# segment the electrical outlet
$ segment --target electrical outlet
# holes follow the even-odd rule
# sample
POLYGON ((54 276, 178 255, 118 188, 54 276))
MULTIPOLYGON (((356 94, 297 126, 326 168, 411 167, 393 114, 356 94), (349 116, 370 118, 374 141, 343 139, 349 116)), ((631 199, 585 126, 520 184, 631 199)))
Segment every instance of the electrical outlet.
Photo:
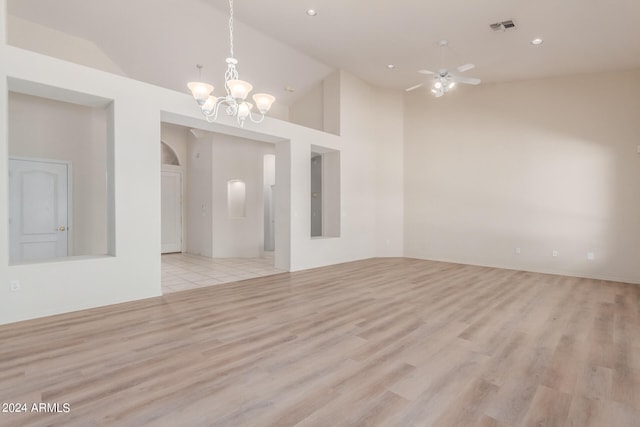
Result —
POLYGON ((10 290, 13 292, 20 291, 21 289, 21 285, 19 280, 11 280, 10 283, 10 290))
POLYGON ((514 250, 515 254, 521 254, 521 249, 520 247, 516 247, 514 250))
POLYGON ((587 258, 589 261, 593 261, 595 259, 595 255, 593 251, 589 251, 587 254, 587 258))
POLYGON ((554 257, 558 257, 559 254, 557 250, 553 250, 552 252, 552 256, 554 257))

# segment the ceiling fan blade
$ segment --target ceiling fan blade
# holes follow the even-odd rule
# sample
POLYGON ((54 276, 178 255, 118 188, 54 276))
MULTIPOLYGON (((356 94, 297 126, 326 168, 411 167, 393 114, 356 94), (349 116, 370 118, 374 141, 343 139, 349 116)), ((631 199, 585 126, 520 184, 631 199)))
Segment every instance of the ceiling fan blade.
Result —
POLYGON ((456 76, 452 76, 451 80, 458 83, 477 85, 482 82, 481 81, 481 80, 477 78, 466 77, 456 76))
POLYGON ((424 69, 420 69, 422 70, 418 70, 418 73, 426 75, 432 75, 437 73, 424 69))
POLYGON ((425 85, 422 83, 415 85, 404 90, 407 92, 409 92, 419 88, 425 85))
POLYGON ((464 72, 472 69, 475 68, 475 65, 470 63, 466 64, 465 64, 458 67, 457 70, 459 72, 464 72))

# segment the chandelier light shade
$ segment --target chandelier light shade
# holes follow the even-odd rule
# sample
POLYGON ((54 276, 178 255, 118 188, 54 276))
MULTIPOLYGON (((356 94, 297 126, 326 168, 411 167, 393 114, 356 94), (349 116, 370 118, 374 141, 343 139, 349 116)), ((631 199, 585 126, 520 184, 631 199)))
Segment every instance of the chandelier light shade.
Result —
POLYGON ((240 80, 229 80, 227 83, 231 96, 237 100, 241 100, 244 101, 253 87, 250 83, 240 80))
POLYGON ((253 95, 253 99, 260 114, 264 114, 270 110, 272 104, 275 100, 275 97, 269 94, 263 93, 258 93, 253 95))
MULTIPOLYGON (((216 121, 220 107, 224 104, 227 115, 234 117, 241 127, 247 118, 256 123, 262 122, 265 115, 270 109, 275 100, 274 96, 264 93, 257 93, 252 96, 258 111, 256 115, 252 114, 253 104, 245 101, 254 87, 250 83, 239 79, 236 67, 238 63, 234 56, 233 35, 233 0, 229 0, 230 15, 229 22, 230 50, 230 56, 226 59, 227 67, 225 74, 225 87, 226 95, 221 97, 213 96, 214 86, 201 82, 191 82, 187 85, 208 122, 216 121)), ((201 74, 202 65, 196 65, 201 74)))
POLYGON ((188 82, 188 87, 191 91, 198 104, 202 106, 206 102, 214 88, 212 85, 206 83, 196 82, 188 82))

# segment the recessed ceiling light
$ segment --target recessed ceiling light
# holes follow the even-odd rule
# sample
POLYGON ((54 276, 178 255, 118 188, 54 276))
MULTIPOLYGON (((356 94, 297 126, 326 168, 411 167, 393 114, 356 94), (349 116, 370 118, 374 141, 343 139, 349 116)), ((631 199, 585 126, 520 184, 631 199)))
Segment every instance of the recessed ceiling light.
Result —
POLYGON ((288 85, 284 87, 285 92, 291 93, 295 92, 295 88, 292 87, 288 85))
POLYGON ((392 64, 388 64, 387 67, 389 69, 394 69, 395 67, 396 66, 392 64))
POLYGON ((317 11, 314 9, 307 9, 306 12, 307 15, 311 16, 315 16, 317 15, 317 11))
POLYGON ((535 46, 538 46, 543 44, 544 43, 543 39, 539 38, 533 38, 530 43, 535 46))

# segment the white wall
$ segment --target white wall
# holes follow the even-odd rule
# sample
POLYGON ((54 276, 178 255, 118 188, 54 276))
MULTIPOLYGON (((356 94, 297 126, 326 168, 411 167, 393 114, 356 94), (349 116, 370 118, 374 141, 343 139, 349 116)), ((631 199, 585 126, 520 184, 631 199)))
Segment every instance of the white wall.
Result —
POLYGON ((186 252, 197 255, 213 257, 213 191, 212 187, 213 179, 213 167, 212 134, 207 132, 196 132, 196 135, 189 133, 187 147, 188 166, 187 171, 187 189, 185 198, 187 210, 187 239, 186 252))
POLYGON ((342 78, 342 72, 338 70, 327 76, 323 81, 323 95, 322 99, 323 103, 323 130, 336 135, 340 135, 340 127, 341 111, 340 107, 341 103, 341 90, 340 85, 342 78))
POLYGON ((116 74, 125 75, 124 71, 95 44, 91 41, 84 39, 10 15, 8 15, 8 44, 18 47, 94 68, 116 74))
POLYGON ((341 114, 340 105, 341 94, 340 89, 340 84, 343 77, 342 73, 338 70, 329 75, 317 85, 313 87, 289 108, 289 120, 294 123, 307 127, 335 134, 340 136, 340 118, 341 114))
POLYGON ((636 151, 640 138, 640 70, 458 88, 439 100, 419 93, 406 97, 405 150, 405 256, 635 282, 640 282, 640 156, 636 151), (594 251, 595 259, 588 262, 586 254, 594 251), (516 246, 522 249, 520 254, 514 254, 516 246), (558 257, 551 257, 554 250, 558 251, 558 257))
POLYGON ((279 103, 274 103, 270 109, 268 113, 269 117, 285 121, 290 121, 289 116, 290 116, 289 107, 286 105, 279 103))
MULTIPOLYGON (((113 225, 115 237, 110 243, 116 256, 93 257, 8 267, 7 212, 0 209, 0 283, 6 284, 0 287, 0 324, 52 314, 160 295, 160 257, 158 253, 160 242, 160 172, 160 152, 157 147, 160 136, 160 108, 171 99, 171 94, 127 79, 5 45, 0 45, 0 129, 7 129, 8 121, 6 108, 8 89, 86 105, 110 105, 111 127, 107 133, 114 147, 108 151, 107 162, 113 160, 116 170, 106 179, 115 193, 112 212, 108 217, 108 222, 113 225), (23 290, 11 293, 7 285, 11 279, 20 281, 23 290)), ((0 163, 7 165, 8 136, 6 131, 0 133, 0 163)), ((0 174, 0 200, 8 200, 6 174, 0 174)))
POLYGON ((264 250, 269 251, 273 251, 275 248, 275 233, 274 228, 275 224, 274 215, 274 195, 276 180, 276 163, 275 154, 269 154, 264 156, 263 165, 263 185, 264 203, 263 207, 264 211, 264 250))
POLYGON ((197 131, 198 138, 190 134, 187 146, 189 160, 186 203, 187 203, 187 252, 198 255, 217 258, 238 257, 261 257, 264 247, 264 154, 275 154, 275 148, 273 144, 217 133, 197 131), (245 216, 241 218, 230 218, 228 208, 228 183, 232 180, 242 180, 246 185, 246 197, 245 216))
POLYGON ((226 135, 214 134, 212 144, 212 160, 213 168, 212 172, 213 250, 213 257, 261 257, 264 248, 264 154, 275 154, 275 146, 271 144, 226 135), (246 185, 246 197, 245 216, 241 218, 229 218, 227 198, 228 192, 227 181, 241 179, 246 185))
POLYGON ((319 130, 324 130, 324 85, 322 81, 321 83, 312 88, 302 97, 296 102, 289 107, 289 120, 293 123, 319 130))
POLYGON ((9 93, 9 155, 23 157, 71 161, 72 186, 71 190, 72 204, 72 221, 69 225, 71 240, 71 255, 90 255, 107 254, 107 184, 106 180, 107 138, 107 111, 103 108, 93 108, 15 93, 9 93))
POLYGON ((341 78, 338 86, 340 90, 340 134, 349 140, 348 149, 341 157, 343 171, 349 171, 342 182, 343 198, 343 206, 356 205, 367 213, 360 222, 362 244, 375 248, 375 255, 387 257, 403 256, 404 197, 403 184, 403 158, 404 154, 403 137, 403 97, 399 92, 375 88, 345 72, 341 72, 341 78))
POLYGON ((161 123, 161 140, 171 147, 177 156, 181 167, 186 169, 188 165, 187 144, 189 130, 183 127, 174 125, 167 123, 161 123))
POLYGON ((187 252, 208 257, 260 257, 264 249, 264 154, 275 154, 275 145, 222 134, 198 131, 198 137, 191 135, 187 145, 189 162, 187 192, 187 252), (240 179, 246 184, 246 215, 241 218, 231 218, 228 211, 227 188, 228 181, 240 179))
MULTIPOLYGON (((403 128, 402 107, 402 94, 393 91, 377 89, 346 72, 342 71, 331 77, 331 87, 340 89, 339 104, 336 109, 340 117, 330 122, 340 125, 339 136, 311 130, 305 138, 292 141, 290 149, 291 177, 291 269, 296 270, 378 256, 402 256, 403 244, 402 137, 403 128), (310 238, 310 154, 312 145, 340 151, 341 213, 340 238, 310 238), (391 191, 379 187, 380 180, 389 185, 399 184, 391 191)), ((278 165, 282 156, 277 152, 278 165)))
MULTIPOLYGON (((107 161, 113 161, 114 170, 107 180, 112 183, 113 213, 107 216, 116 236, 110 243, 116 256, 111 256, 16 266, 8 266, 8 219, 6 210, 0 210, 0 268, 0 296, 0 324, 42 316, 160 295, 160 159, 161 121, 275 144, 276 156, 276 268, 296 270, 382 255, 401 255, 401 233, 392 239, 389 248, 399 248, 379 253, 379 243, 390 230, 402 225, 402 204, 395 203, 402 193, 401 188, 390 197, 378 191, 378 179, 392 180, 401 178, 402 158, 384 159, 376 153, 382 149, 397 156, 402 152, 400 135, 402 130, 401 95, 375 89, 345 73, 340 75, 339 87, 344 91, 340 108, 343 137, 329 134, 267 117, 261 125, 246 123, 243 130, 225 116, 215 123, 204 121, 191 96, 6 45, 0 43, 0 129, 8 129, 6 102, 9 83, 13 91, 88 105, 109 105, 112 117, 107 137, 114 147, 108 151, 107 161), (311 240, 309 216, 310 145, 341 151, 342 237, 311 240), (23 288, 18 292, 9 292, 9 280, 19 280, 23 288), (385 162, 390 165, 378 177, 377 166, 385 162)), ((7 131, 0 133, 0 163, 7 164, 7 131)), ((0 200, 7 200, 7 174, 0 174, 0 200)), ((5 0, 0 0, 0 14, 4 14, 5 0)), ((0 19, 0 34, 5 33, 4 20, 0 19)))

